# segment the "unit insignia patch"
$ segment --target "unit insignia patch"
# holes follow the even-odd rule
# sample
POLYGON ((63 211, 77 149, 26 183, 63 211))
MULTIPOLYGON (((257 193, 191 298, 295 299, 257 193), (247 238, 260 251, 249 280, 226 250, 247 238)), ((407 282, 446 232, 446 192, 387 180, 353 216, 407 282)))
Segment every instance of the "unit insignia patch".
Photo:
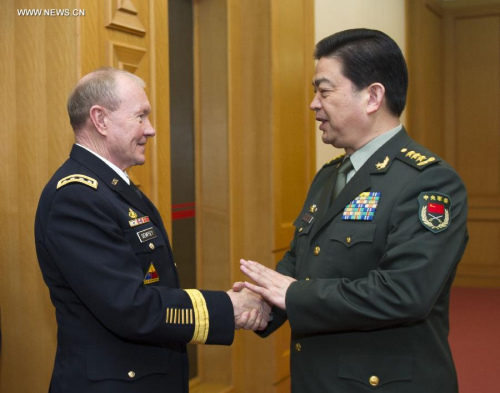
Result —
POLYGON ((146 275, 144 278, 143 283, 145 284, 149 284, 160 281, 159 280, 159 276, 153 264, 153 262, 151 262, 150 266, 146 275))
POLYGON ((434 233, 440 232, 446 229, 450 225, 451 219, 451 198, 447 195, 431 191, 421 192, 418 198, 419 204, 419 218, 422 224, 429 230, 434 233))

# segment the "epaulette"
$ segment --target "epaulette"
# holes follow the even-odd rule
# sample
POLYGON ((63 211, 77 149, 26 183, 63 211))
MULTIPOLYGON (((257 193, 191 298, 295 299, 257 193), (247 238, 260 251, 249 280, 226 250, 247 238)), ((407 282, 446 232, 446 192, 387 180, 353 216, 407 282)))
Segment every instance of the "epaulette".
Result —
POLYGON ((345 156, 345 154, 343 154, 335 157, 331 160, 323 165, 323 167, 326 167, 337 163, 341 161, 342 161, 345 156))
POLYGON ((56 188, 58 189, 68 184, 73 183, 80 183, 88 186, 92 188, 97 189, 98 185, 98 181, 85 175, 78 174, 74 174, 65 177, 58 182, 56 188))
POLYGON ((418 152, 413 150, 409 150, 408 148, 404 148, 395 156, 400 160, 420 170, 422 170, 427 167, 442 160, 438 157, 428 156, 424 155, 418 152))

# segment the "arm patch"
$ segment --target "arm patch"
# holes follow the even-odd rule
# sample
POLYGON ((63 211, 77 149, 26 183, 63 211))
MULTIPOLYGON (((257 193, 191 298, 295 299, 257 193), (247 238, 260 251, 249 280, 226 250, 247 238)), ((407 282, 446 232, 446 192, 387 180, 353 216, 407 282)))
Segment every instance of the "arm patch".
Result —
POLYGON ((78 174, 74 174, 65 177, 58 182, 57 185, 56 189, 58 189, 68 184, 73 183, 80 183, 88 186, 94 189, 97 189, 98 185, 98 181, 85 175, 78 174))

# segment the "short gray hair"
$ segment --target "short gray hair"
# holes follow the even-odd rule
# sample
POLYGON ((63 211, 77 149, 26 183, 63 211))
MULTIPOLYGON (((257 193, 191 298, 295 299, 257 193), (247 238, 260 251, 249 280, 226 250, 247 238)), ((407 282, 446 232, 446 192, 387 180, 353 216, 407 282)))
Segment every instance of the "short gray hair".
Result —
POLYGON ((145 82, 137 76, 129 72, 111 67, 102 67, 84 76, 78 83, 70 95, 67 102, 67 108, 72 128, 76 131, 82 128, 86 123, 89 117, 91 107, 95 105, 100 105, 112 111, 117 110, 121 103, 121 98, 119 98, 116 80, 119 75, 125 76, 130 78, 143 88, 145 88, 145 82))

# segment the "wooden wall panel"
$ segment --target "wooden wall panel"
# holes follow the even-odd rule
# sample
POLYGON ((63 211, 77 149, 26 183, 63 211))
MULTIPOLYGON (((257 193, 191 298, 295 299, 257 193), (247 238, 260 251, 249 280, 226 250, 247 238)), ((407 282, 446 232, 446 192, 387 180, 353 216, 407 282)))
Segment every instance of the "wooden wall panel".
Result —
POLYGON ((455 159, 455 165, 462 176, 467 187, 469 196, 469 221, 470 239, 469 246, 457 274, 457 284, 471 286, 500 286, 500 261, 498 251, 498 236, 500 232, 500 218, 497 212, 500 210, 500 159, 498 153, 500 142, 500 123, 498 112, 500 101, 500 51, 498 43, 500 39, 500 5, 454 10, 448 14, 447 44, 453 57, 454 82, 454 98, 453 119, 455 135, 455 143, 451 146, 455 159))
MULTIPOLYGON (((314 172, 314 119, 308 108, 312 90, 310 83, 314 71, 313 54, 313 2, 308 0, 295 0, 284 4, 267 0, 213 1, 195 1, 196 122, 197 200, 199 255, 200 286, 227 290, 233 281, 245 279, 239 270, 239 258, 253 259, 273 267, 292 239, 292 223, 301 207, 314 172)), ((193 393, 227 391, 272 393, 289 391, 289 328, 285 327, 264 340, 249 332, 237 332, 234 345, 226 351, 216 347, 200 347, 200 377, 192 389, 193 393)))
POLYGON ((473 204, 475 195, 500 197, 500 156, 497 151, 500 144, 500 124, 498 112, 500 107, 500 15, 496 16, 463 18, 455 20, 455 56, 456 72, 455 76, 456 134, 456 167, 464 178, 473 204), (485 172, 486 166, 490 169, 487 177, 481 175, 485 172))
POLYGON ((500 227, 500 161, 498 153, 500 142, 500 122, 498 114, 500 98, 500 1, 491 0, 491 4, 471 2, 447 2, 435 0, 407 1, 408 17, 408 56, 410 75, 410 85, 408 115, 410 132, 421 142, 437 152, 456 168, 466 184, 469 197, 469 215, 468 224, 470 235, 469 245, 459 266, 455 284, 462 286, 500 286, 500 262, 497 243, 500 227))
POLYGON ((73 137, 65 109, 67 94, 76 80, 77 51, 75 43, 78 19, 74 17, 20 16, 18 10, 37 8, 77 9, 76 1, 5 1, 0 9, 0 47, 2 51, 0 62, 0 112, 4 120, 1 129, 2 143, 0 149, 0 181, 3 191, 0 195, 0 204, 4 210, 4 218, 8 224, 2 226, 0 234, 2 239, 0 259, 0 302, 3 343, 0 358, 0 391, 14 393, 47 391, 53 364, 56 341, 54 311, 39 269, 33 239, 33 230, 35 211, 42 188, 55 169, 67 158, 73 137))
POLYGON ((411 136, 438 154, 442 154, 444 148, 443 125, 443 80, 442 76, 443 60, 442 50, 443 46, 442 28, 443 18, 442 12, 437 8, 427 3, 423 0, 407 1, 407 12, 408 16, 407 32, 408 42, 406 55, 409 71, 409 85, 407 113, 407 128, 411 136))
MULTIPOLYGON (((149 149, 150 160, 155 161, 137 178, 160 203, 159 207, 168 224, 170 215, 170 202, 168 118, 168 73, 163 72, 168 65, 166 3, 160 0, 142 2, 96 2, 69 0, 5 0, 0 8, 0 47, 2 54, 0 61, 0 112, 4 121, 1 129, 2 143, 0 147, 0 181, 3 191, 0 195, 0 203, 4 210, 4 218, 8 224, 1 227, 0 268, 0 316, 3 340, 0 358, 0 391, 12 393, 35 393, 48 391, 56 344, 56 326, 54 310, 39 269, 33 239, 33 231, 35 212, 41 191, 54 172, 67 158, 74 139, 66 111, 67 96, 81 75, 97 67, 110 64, 120 65, 120 61, 106 56, 106 47, 110 42, 125 43, 122 47, 146 48, 147 52, 141 60, 136 60, 140 65, 137 69, 148 84, 148 92, 153 106, 155 126, 160 137, 149 149), (138 44, 136 40, 121 40, 125 33, 104 39, 106 11, 111 4, 136 5, 140 3, 140 17, 147 29, 143 44, 138 44), (36 10, 41 13, 80 10, 86 15, 74 16, 20 16, 21 10, 36 10), (161 199, 157 190, 162 187, 161 199), (162 89, 154 89, 156 82, 162 89)), ((135 57, 126 52, 117 54, 124 68, 133 67, 135 57)))

